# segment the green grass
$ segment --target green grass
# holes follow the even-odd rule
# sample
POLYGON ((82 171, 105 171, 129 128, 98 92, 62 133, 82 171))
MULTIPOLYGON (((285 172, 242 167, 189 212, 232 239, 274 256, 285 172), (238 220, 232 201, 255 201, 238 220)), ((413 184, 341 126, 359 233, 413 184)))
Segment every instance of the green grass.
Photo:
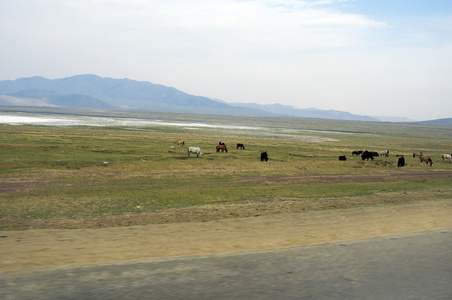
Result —
POLYGON ((450 128, 428 125, 355 122, 281 118, 247 118, 177 115, 160 115, 161 119, 173 118, 180 121, 203 122, 261 127, 263 130, 237 130, 201 128, 195 130, 182 127, 148 126, 138 128, 15 126, 0 125, 0 179, 5 189, 0 196, 0 218, 47 218, 87 216, 134 212, 139 205, 142 211, 229 202, 238 202, 261 198, 269 199, 283 197, 297 199, 315 199, 371 195, 384 191, 428 190, 434 188, 449 188, 452 180, 439 180, 327 184, 288 184, 284 182, 266 184, 264 180, 254 180, 246 178, 264 178, 268 176, 328 175, 355 174, 362 177, 369 174, 399 171, 395 154, 405 154, 408 165, 402 171, 426 169, 410 156, 411 152, 422 151, 433 158, 435 170, 452 170, 452 164, 441 160, 441 154, 452 152, 450 128), (364 162, 358 157, 351 158, 352 150, 367 150, 375 151, 389 149, 391 156, 364 162), (204 158, 187 157, 186 146, 201 146, 204 158), (215 146, 221 139, 229 146, 229 153, 215 153, 215 146), (265 149, 269 154, 270 162, 260 162, 259 155, 265 149), (183 148, 173 147, 173 142, 180 139, 187 141, 183 148), (246 150, 236 150, 234 145, 239 142, 245 144, 246 150), (338 162, 337 157, 343 154, 349 159, 345 162, 338 162), (16 189, 6 189, 8 185, 20 187, 16 189))

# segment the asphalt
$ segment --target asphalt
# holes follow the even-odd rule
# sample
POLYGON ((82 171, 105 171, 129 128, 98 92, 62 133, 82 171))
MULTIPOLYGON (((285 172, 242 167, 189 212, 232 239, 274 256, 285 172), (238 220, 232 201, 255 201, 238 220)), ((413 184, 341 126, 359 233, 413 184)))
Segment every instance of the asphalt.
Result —
POLYGON ((77 266, 35 270, 26 272, 0 272, 0 299, 7 299, 186 299, 375 299, 436 299, 452 299, 452 228, 447 229, 317 245, 303 246, 265 251, 167 259, 112 264, 77 266))

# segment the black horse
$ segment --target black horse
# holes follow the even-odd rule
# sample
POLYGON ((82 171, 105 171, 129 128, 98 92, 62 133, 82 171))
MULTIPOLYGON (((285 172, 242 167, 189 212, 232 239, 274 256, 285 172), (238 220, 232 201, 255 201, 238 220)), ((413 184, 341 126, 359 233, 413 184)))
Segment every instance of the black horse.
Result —
POLYGON ((372 152, 364 151, 361 156, 362 158, 362 160, 369 160, 369 158, 372 160, 374 160, 374 156, 379 156, 379 154, 375 152, 372 152))
POLYGON ((398 163, 397 167, 404 167, 405 165, 405 160, 403 156, 398 158, 398 163))

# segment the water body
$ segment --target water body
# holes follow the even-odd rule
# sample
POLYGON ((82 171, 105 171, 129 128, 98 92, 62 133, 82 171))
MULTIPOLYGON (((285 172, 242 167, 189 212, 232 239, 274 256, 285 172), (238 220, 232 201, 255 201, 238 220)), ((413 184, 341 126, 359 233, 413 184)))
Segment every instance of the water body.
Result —
POLYGON ((222 125, 199 123, 166 122, 159 120, 151 120, 135 118, 118 118, 82 116, 60 117, 45 115, 26 116, 24 115, 11 115, 0 115, 0 124, 19 125, 36 125, 59 126, 169 126, 193 128, 218 128, 231 129, 254 130, 264 130, 260 127, 244 126, 222 125))

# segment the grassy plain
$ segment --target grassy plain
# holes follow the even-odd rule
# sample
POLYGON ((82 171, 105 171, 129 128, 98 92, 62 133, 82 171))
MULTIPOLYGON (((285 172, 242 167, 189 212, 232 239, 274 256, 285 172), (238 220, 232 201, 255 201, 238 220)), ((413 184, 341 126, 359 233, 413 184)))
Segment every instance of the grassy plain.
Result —
MULTIPOLYGON (((416 124, 357 122, 306 119, 234 117, 144 113, 133 115, 117 115, 113 117, 131 117, 162 121, 162 124, 121 126, 62 126, 0 125, 0 229, 28 228, 35 221, 58 220, 75 220, 84 218, 143 214, 180 208, 202 207, 228 204, 273 203, 280 200, 303 203, 319 203, 311 209, 328 209, 344 206, 344 199, 353 199, 351 206, 376 204, 380 193, 418 193, 426 196, 432 191, 444 198, 451 198, 452 164, 441 160, 442 153, 452 153, 451 126, 416 124), (353 150, 380 151, 389 149, 391 156, 363 162, 359 157, 350 157, 353 150), (434 164, 432 168, 419 165, 419 158, 412 158, 411 153, 419 151, 432 157, 434 164), (200 146, 204 153, 204 158, 188 157, 187 146, 200 146), (215 153, 215 146, 223 140, 229 148, 229 153, 215 153), (407 165, 403 168, 397 168, 396 154, 405 154, 407 165), (409 174, 422 174, 426 171, 445 175, 417 178, 409 174), (260 162, 260 152, 266 150, 269 155, 269 162, 260 162), (174 147, 174 140, 185 140, 185 147, 174 147), (163 122, 185 123, 185 126, 167 126, 163 122), (234 149, 238 142, 245 144, 246 150, 234 149), (338 155, 347 155, 347 161, 338 161, 338 155), (391 180, 384 180, 385 176, 390 176, 391 180)), ((240 215, 240 211, 229 212, 229 216, 240 215)))

